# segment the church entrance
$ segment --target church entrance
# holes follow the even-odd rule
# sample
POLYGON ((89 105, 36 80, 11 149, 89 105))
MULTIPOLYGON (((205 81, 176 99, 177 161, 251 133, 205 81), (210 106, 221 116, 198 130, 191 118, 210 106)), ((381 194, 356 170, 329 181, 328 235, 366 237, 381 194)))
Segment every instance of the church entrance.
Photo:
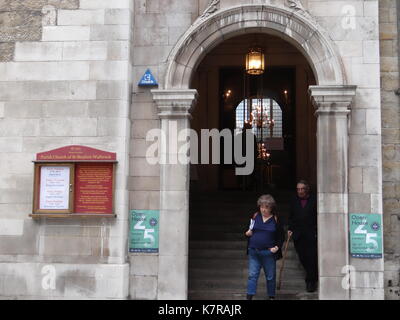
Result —
MULTIPOLYGON (((295 47, 276 36, 254 33, 226 40, 207 55, 197 69, 191 87, 197 90, 199 95, 196 108, 192 114, 191 127, 201 136, 201 129, 216 129, 220 132, 228 129, 232 134, 241 132, 245 128, 251 128, 254 135, 254 151, 251 155, 254 159, 254 169, 249 175, 236 175, 237 163, 226 161, 224 152, 227 141, 221 137, 220 144, 221 164, 191 164, 189 216, 189 299, 245 299, 247 280, 247 258, 246 251, 247 241, 244 235, 250 216, 257 210, 256 201, 261 194, 272 194, 277 202, 280 219, 286 224, 288 216, 288 205, 298 180, 306 178, 316 190, 316 122, 315 111, 309 100, 307 90, 309 86, 315 84, 313 73, 307 61, 295 47), (250 75, 245 72, 245 56, 256 43, 265 54, 265 72, 261 75, 250 75)), ((293 247, 290 243, 283 273, 281 289, 277 292, 279 297, 285 299, 314 299, 318 294, 306 294, 303 271, 293 247)), ((257 298, 265 299, 265 279, 261 273, 257 298)))
MULTIPOLYGON (((325 35, 317 24, 291 9, 278 8, 270 5, 245 5, 218 11, 214 15, 201 17, 180 39, 171 52, 167 61, 163 89, 151 90, 161 121, 161 128, 165 134, 161 138, 162 154, 187 158, 187 153, 179 149, 173 144, 174 134, 167 129, 172 125, 179 130, 190 129, 199 130, 203 128, 240 127, 242 120, 237 121, 236 110, 250 110, 247 106, 258 101, 271 111, 280 109, 282 113, 282 132, 283 150, 271 150, 271 165, 267 175, 255 182, 249 177, 249 185, 233 176, 229 167, 224 168, 219 164, 197 165, 196 169, 187 163, 176 164, 160 163, 160 249, 158 259, 158 299, 187 299, 194 287, 189 274, 189 259, 194 257, 194 249, 189 253, 189 237, 192 241, 195 233, 189 231, 193 226, 198 229, 193 212, 193 195, 198 194, 201 204, 207 203, 207 196, 202 197, 201 193, 207 192, 217 196, 218 192, 243 191, 255 187, 256 194, 287 188, 292 192, 291 182, 301 178, 309 179, 317 193, 318 201, 319 299, 349 299, 349 291, 342 286, 344 266, 349 265, 348 240, 348 118, 352 102, 356 93, 356 86, 348 85, 342 61, 335 46, 325 35), (219 83, 224 79, 230 79, 235 67, 243 67, 243 51, 246 46, 235 43, 239 36, 245 42, 252 38, 253 34, 276 37, 269 40, 279 42, 278 51, 284 45, 292 51, 266 61, 266 66, 282 75, 292 73, 296 80, 293 86, 287 89, 292 109, 291 119, 278 97, 282 95, 282 87, 273 87, 280 81, 270 82, 269 87, 261 86, 262 97, 238 94, 237 100, 225 103, 221 102, 229 91, 230 83, 219 83), (293 120, 289 128, 295 135, 285 137, 285 117, 293 120), (236 120, 224 122, 229 115, 236 120), (273 168, 274 162, 282 167, 273 168), (232 46, 228 51, 223 45, 232 46)), ((212 231, 213 222, 208 221, 208 227, 197 231, 205 236, 212 231)), ((219 216, 206 208, 198 214, 207 220, 206 213, 215 218, 219 216)), ((274 47, 266 41, 266 57, 274 55, 274 47)), ((250 209, 237 207, 241 217, 246 215, 245 226, 250 209)), ((218 203, 234 204, 238 197, 230 194, 227 201, 218 203)), ((249 207, 254 205, 257 197, 249 196, 249 207)), ((231 224, 242 232, 242 221, 231 224)), ((274 139, 274 132, 270 133, 268 139, 274 139)), ((285 202, 275 194, 279 203, 285 202)), ((212 292, 213 284, 207 292, 212 292)))

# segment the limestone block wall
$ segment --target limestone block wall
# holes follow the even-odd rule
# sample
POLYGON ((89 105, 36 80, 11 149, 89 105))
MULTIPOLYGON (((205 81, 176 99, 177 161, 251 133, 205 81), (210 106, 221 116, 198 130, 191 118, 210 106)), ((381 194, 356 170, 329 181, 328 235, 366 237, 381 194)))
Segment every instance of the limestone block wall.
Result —
MULTIPOLYGON (((299 12, 324 28, 341 53, 349 84, 359 86, 351 114, 348 168, 349 199, 338 196, 348 207, 349 212, 385 214, 384 232, 389 229, 391 237, 385 237, 386 258, 394 264, 386 264, 386 279, 396 281, 399 225, 398 220, 398 168, 397 147, 399 142, 397 114, 394 106, 399 99, 391 94, 398 85, 398 72, 391 62, 396 55, 395 44, 394 1, 365 0, 361 1, 311 0, 294 1, 278 0, 229 0, 211 1, 150 0, 0 0, 0 297, 59 297, 156 299, 166 291, 159 283, 158 274, 167 274, 172 265, 160 264, 155 254, 127 254, 128 212, 132 209, 160 209, 160 167, 149 165, 145 158, 148 143, 144 140, 149 129, 160 127, 160 120, 149 88, 138 88, 137 83, 147 68, 151 69, 163 90, 168 55, 181 36, 201 14, 206 17, 216 11, 243 4, 268 4, 299 12), (81 144, 118 153, 118 162, 116 192, 116 220, 44 220, 36 222, 28 218, 32 206, 33 160, 36 153, 70 144, 81 144), (55 290, 43 285, 43 276, 51 273, 53 267, 56 275, 55 290), (382 127, 384 147, 384 163, 381 149, 382 127), (385 207, 382 201, 382 186, 385 187, 385 207)), ((351 298, 379 299, 384 297, 383 279, 384 269, 383 260, 365 261, 350 258, 349 263, 356 268, 356 285, 351 291, 351 298)), ((319 294, 323 298, 343 298, 341 261, 322 272, 325 291, 319 294)), ((341 234, 334 234, 328 229, 323 231, 331 249, 346 246, 346 230, 341 234)), ((342 217, 331 204, 325 218, 330 223, 343 224, 342 217)))
MULTIPOLYGON (((158 82, 161 89, 164 85, 165 63, 171 50, 180 37, 190 26, 199 13, 199 6, 198 1, 192 1, 134 0, 134 34, 133 49, 134 53, 133 68, 133 90, 131 117, 132 126, 130 152, 130 174, 128 187, 130 196, 129 210, 160 210, 160 165, 150 165, 145 158, 147 148, 153 142, 146 142, 146 135, 149 130, 155 128, 160 128, 160 119, 149 88, 143 88, 136 86, 148 67, 158 82)), ((158 285, 159 263, 158 254, 130 253, 130 298, 135 299, 157 299, 161 289, 158 285)))
POLYGON ((0 297, 115 298, 126 298, 128 294, 127 234, 128 230, 128 194, 126 190, 129 172, 129 150, 132 56, 131 52, 133 7, 133 2, 129 0, 4 0, 0 2, 0 227, 0 297), (33 161, 36 153, 72 144, 84 145, 116 153, 118 162, 116 174, 115 207, 116 219, 50 219, 35 221, 28 217, 32 210, 33 161), (43 279, 53 269, 55 277, 54 289, 43 286, 43 279))
POLYGON ((55 9, 77 9, 79 5, 79 0, 29 0, 25 1, 21 0, 2 0, 0 3, 0 23, 1 27, 0 34, 0 61, 12 61, 15 53, 15 45, 17 41, 38 41, 41 39, 42 29, 42 18, 50 12, 54 12, 55 9))
POLYGON ((400 86, 399 79, 399 45, 398 41, 399 37, 399 32, 398 25, 400 6, 399 1, 391 0, 380 1, 379 11, 380 15, 380 38, 381 60, 382 130, 383 146, 383 200, 385 235, 385 277, 386 299, 400 299, 399 287, 400 283, 400 170, 400 106, 399 92, 396 93, 400 86))

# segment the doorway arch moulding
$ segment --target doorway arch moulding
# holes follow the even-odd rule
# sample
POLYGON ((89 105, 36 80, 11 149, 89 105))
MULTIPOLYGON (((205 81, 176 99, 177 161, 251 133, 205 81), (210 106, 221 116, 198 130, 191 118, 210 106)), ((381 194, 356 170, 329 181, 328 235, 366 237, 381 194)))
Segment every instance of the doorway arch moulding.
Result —
POLYGON ((302 52, 307 59, 314 72, 318 85, 348 85, 341 59, 335 44, 317 23, 313 19, 296 8, 282 7, 267 5, 242 5, 221 10, 214 13, 205 18, 199 17, 180 39, 171 52, 166 63, 166 72, 164 82, 164 89, 189 89, 191 77, 204 56, 219 44, 230 38, 247 33, 266 33, 277 36, 289 42, 302 52))

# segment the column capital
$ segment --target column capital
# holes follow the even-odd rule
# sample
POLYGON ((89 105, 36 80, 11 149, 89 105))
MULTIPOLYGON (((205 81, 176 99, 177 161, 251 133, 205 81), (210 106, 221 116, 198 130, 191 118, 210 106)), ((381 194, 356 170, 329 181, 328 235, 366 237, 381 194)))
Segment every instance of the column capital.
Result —
POLYGON ((159 112, 158 114, 160 118, 191 118, 191 113, 197 101, 198 94, 196 90, 192 89, 180 90, 160 90, 151 90, 153 97, 154 102, 155 102, 159 112))
POLYGON ((333 114, 337 115, 341 114, 346 115, 350 113, 350 108, 356 93, 357 86, 350 85, 346 86, 309 86, 309 92, 313 104, 316 109, 316 115, 325 114, 333 114))

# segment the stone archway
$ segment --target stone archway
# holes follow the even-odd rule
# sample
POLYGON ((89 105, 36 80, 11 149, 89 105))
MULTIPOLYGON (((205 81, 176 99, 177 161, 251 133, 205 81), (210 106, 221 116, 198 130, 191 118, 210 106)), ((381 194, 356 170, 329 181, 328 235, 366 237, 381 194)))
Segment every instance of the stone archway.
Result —
POLYGON ((225 40, 238 35, 248 33, 267 33, 278 36, 294 45, 306 57, 314 71, 318 85, 346 85, 347 81, 340 57, 334 44, 313 19, 303 11, 303 14, 285 8, 263 5, 243 5, 224 10, 216 13, 203 20, 199 19, 183 36, 171 52, 167 62, 167 70, 165 78, 165 89, 183 89, 188 88, 191 76, 202 59, 210 50, 225 40))
MULTIPOLYGON (((153 98, 158 108, 162 128, 166 134, 161 140, 162 154, 169 154, 168 145, 170 140, 168 129, 172 121, 177 121, 178 130, 189 128, 190 111, 195 106, 197 91, 189 89, 191 77, 204 56, 214 47, 225 40, 244 33, 267 33, 278 36, 289 42, 299 49, 308 60, 314 72, 318 85, 309 88, 318 119, 317 146, 318 203, 319 247, 319 299, 349 299, 349 291, 341 288, 342 279, 341 268, 348 264, 349 257, 348 252, 347 218, 348 210, 348 154, 348 117, 352 101, 357 87, 348 85, 341 59, 334 44, 311 17, 301 10, 265 5, 244 5, 219 11, 204 18, 200 17, 184 35, 171 52, 167 64, 163 89, 152 90, 153 98), (330 248, 335 247, 334 253, 330 248)), ((189 171, 189 165, 160 164, 160 236, 158 299, 187 299, 188 265, 189 171)))

